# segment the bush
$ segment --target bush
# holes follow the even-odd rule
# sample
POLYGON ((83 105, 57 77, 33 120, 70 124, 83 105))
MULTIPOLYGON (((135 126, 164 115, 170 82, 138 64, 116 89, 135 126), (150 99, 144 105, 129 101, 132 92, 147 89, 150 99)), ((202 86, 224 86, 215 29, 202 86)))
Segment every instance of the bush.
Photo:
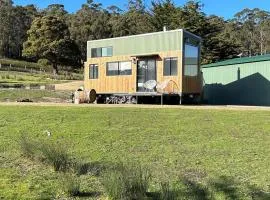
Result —
POLYGON ((51 64, 49 61, 50 60, 44 59, 39 59, 37 63, 37 64, 43 68, 50 68, 51 64))
POLYGON ((161 183, 160 186, 160 192, 159 199, 162 200, 176 200, 178 199, 178 195, 177 190, 174 189, 169 183, 170 182, 164 182, 166 183, 161 183))
POLYGON ((44 160, 53 166, 55 171, 61 171, 65 172, 68 168, 69 163, 69 159, 68 155, 65 150, 61 146, 53 143, 43 143, 41 146, 40 150, 42 153, 44 160))
POLYGON ((150 176, 147 170, 143 169, 141 166, 135 165, 130 166, 120 165, 118 167, 106 172, 104 175, 103 179, 103 183, 105 190, 110 198, 113 200, 141 200, 146 198, 147 191, 149 186, 150 176))
POLYGON ((25 135, 21 135, 20 140, 19 139, 21 149, 24 154, 28 157, 34 157, 36 153, 37 149, 37 147, 34 141, 25 135))
POLYGON ((68 174, 64 174, 63 182, 64 190, 69 196, 78 196, 80 193, 80 182, 79 178, 74 175, 68 174))
POLYGON ((79 162, 75 162, 74 164, 73 162, 73 166, 74 172, 78 175, 82 175, 87 174, 90 168, 90 164, 89 163, 79 162))
POLYGON ((26 156, 39 159, 39 160, 44 161, 53 166, 54 170, 57 171, 61 171, 65 172, 69 168, 70 160, 68 155, 66 151, 61 145, 57 144, 52 141, 47 142, 43 141, 39 141, 33 140, 28 137, 24 135, 22 135, 20 139, 20 146, 22 151, 26 156))

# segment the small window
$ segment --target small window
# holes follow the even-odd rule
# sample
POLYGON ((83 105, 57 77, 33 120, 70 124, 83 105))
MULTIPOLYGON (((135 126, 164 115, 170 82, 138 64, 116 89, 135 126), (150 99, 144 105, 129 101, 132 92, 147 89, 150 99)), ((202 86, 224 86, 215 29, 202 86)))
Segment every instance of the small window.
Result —
POLYGON ((175 57, 171 57, 173 58, 165 58, 164 61, 164 70, 163 75, 166 76, 176 76, 177 74, 177 58, 175 57))
POLYGON ((98 65, 96 64, 91 64, 89 67, 89 79, 98 79, 98 65))
POLYGON ((107 73, 106 71, 107 76, 125 75, 130 75, 132 74, 132 70, 131 61, 124 61, 122 62, 108 62, 107 65, 107 73))
POLYGON ((112 56, 112 47, 103 47, 101 48, 92 48, 91 51, 91 56, 92 58, 99 57, 105 57, 112 56))

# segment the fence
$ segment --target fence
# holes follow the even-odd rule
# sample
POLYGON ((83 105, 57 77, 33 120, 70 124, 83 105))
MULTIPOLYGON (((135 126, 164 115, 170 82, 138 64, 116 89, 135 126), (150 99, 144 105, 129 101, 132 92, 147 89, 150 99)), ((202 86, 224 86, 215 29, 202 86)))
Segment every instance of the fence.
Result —
POLYGON ((52 73, 52 71, 43 69, 41 68, 38 69, 40 70, 31 67, 27 67, 26 65, 23 67, 17 67, 11 64, 7 65, 9 64, 1 64, 0 62, 0 71, 13 71, 24 72, 36 74, 48 73, 52 73))

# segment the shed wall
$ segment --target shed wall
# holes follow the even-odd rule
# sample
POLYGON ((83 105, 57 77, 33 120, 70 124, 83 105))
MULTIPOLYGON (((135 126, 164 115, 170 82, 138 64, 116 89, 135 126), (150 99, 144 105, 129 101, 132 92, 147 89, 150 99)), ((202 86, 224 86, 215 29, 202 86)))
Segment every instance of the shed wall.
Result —
POLYGON ((211 104, 220 104, 243 105, 251 105, 266 106, 270 106, 270 61, 263 61, 261 62, 257 62, 240 64, 221 66, 205 68, 202 68, 205 83, 204 88, 204 97, 207 102, 211 104))

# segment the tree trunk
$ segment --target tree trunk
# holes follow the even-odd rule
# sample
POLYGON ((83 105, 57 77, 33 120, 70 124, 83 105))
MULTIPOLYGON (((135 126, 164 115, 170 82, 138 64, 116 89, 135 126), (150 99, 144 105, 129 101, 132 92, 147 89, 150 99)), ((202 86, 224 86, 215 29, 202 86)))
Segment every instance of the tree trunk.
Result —
POLYGON ((53 69, 53 75, 56 76, 58 75, 58 68, 57 63, 53 63, 52 65, 53 69))

